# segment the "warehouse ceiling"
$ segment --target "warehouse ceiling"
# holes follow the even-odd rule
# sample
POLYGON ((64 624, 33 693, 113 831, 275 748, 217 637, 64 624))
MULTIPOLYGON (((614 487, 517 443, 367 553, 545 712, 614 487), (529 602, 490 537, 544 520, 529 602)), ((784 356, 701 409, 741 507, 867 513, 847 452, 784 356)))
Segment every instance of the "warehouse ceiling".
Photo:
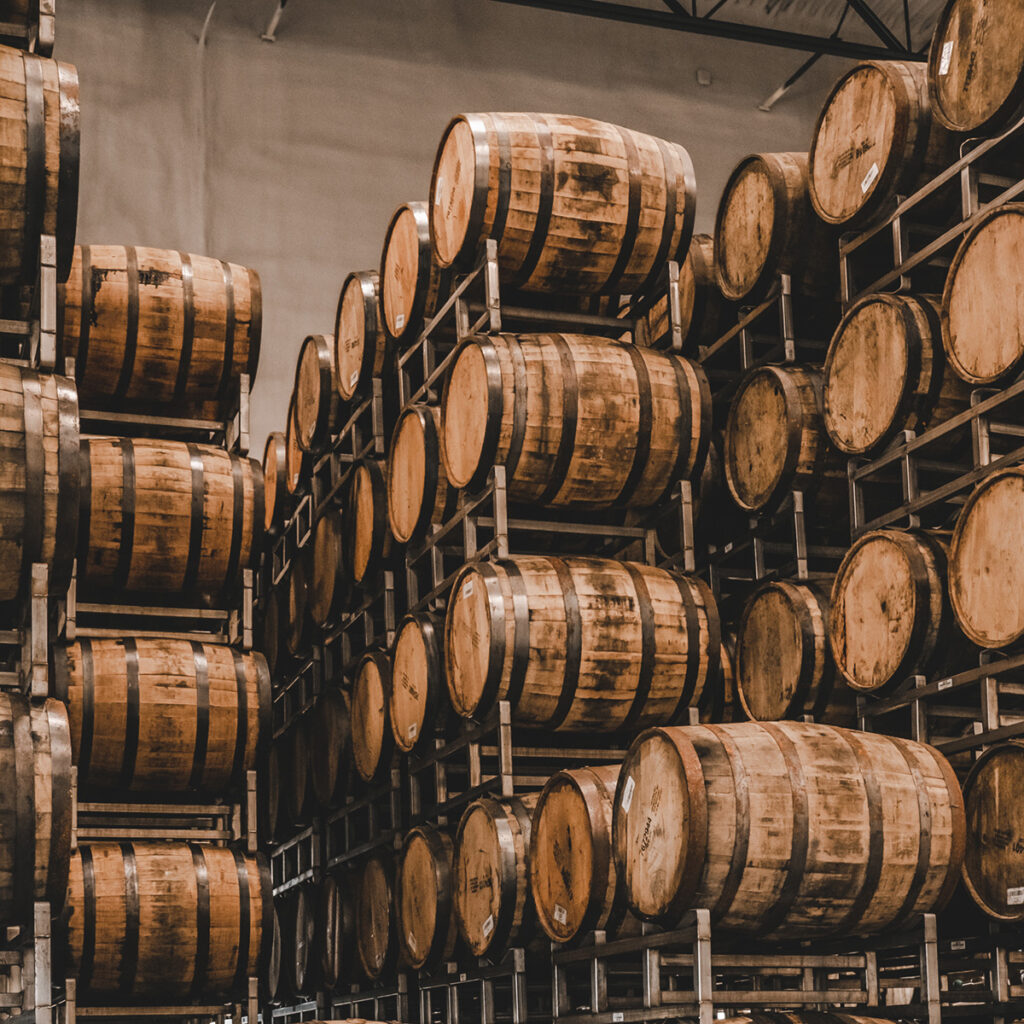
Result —
POLYGON ((858 59, 885 58, 922 59, 945 0, 496 0, 502 2, 681 31, 858 59))

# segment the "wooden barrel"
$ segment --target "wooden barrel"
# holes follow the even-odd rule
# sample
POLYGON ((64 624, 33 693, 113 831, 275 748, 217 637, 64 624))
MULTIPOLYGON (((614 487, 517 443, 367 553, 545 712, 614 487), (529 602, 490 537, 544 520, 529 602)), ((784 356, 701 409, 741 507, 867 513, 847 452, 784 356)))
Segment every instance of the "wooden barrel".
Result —
POLYGON ((361 778, 366 782, 379 781, 386 777, 390 768, 394 746, 394 739, 389 720, 389 705, 392 682, 391 664, 387 655, 382 652, 368 651, 361 658, 355 671, 351 699, 351 730, 354 765, 361 778))
POLYGON ((321 929, 317 944, 321 954, 321 971, 325 987, 332 991, 343 981, 353 976, 353 952, 355 948, 355 906, 351 881, 347 875, 327 875, 322 886, 320 899, 321 911, 319 919, 321 929))
POLYGON ((70 271, 77 219, 79 162, 79 91, 76 67, 7 47, 0 47, 0 76, 6 101, 0 120, 5 145, 4 170, 0 187, 0 210, 3 214, 0 232, 0 284, 35 285, 38 273, 40 236, 54 235, 57 247, 57 280, 65 281, 70 271))
POLYGON ((1012 467, 998 470, 985 478, 970 496, 960 513, 953 533, 949 557, 949 595, 957 622, 971 642, 985 648, 1002 648, 1016 644, 1024 635, 1024 611, 1020 603, 1020 585, 1024 578, 1024 563, 1017 541, 1018 531, 1024 524, 1024 468, 1012 467))
POLYGON ((294 388, 297 443, 303 451, 309 452, 322 448, 340 428, 342 403, 336 389, 334 368, 335 348, 334 337, 319 334, 307 336, 301 347, 297 364, 294 388))
POLYGON ((383 376, 392 361, 391 345, 385 332, 379 300, 379 278, 376 270, 350 273, 343 284, 339 299, 335 324, 335 361, 336 388, 342 400, 347 402, 370 391, 373 378, 383 376))
POLYGON ((1005 921, 1024 921, 1024 866, 1021 855, 1021 796, 1024 784, 1024 744, 1018 739, 991 746, 982 753, 973 765, 964 785, 967 838, 963 872, 965 887, 978 905, 988 916, 1005 921))
POLYGON ((310 568, 312 574, 308 581, 308 613, 314 624, 322 630, 335 623, 349 605, 351 594, 351 586, 344 562, 344 532, 342 511, 334 505, 330 505, 323 510, 314 528, 310 568))
POLYGON ((296 399, 293 391, 288 409, 285 442, 286 486, 289 495, 294 495, 299 492, 305 483, 310 461, 308 456, 302 449, 298 440, 298 428, 296 420, 296 399))
POLYGON ((969 403, 969 388, 948 368, 942 346, 937 297, 882 294, 867 296, 850 307, 831 340, 825 364, 823 400, 825 427, 833 444, 847 455, 860 455, 884 446, 903 430, 921 433, 963 411, 969 403))
POLYGON ((79 487, 80 483, 78 402, 73 382, 65 377, 41 373, 4 362, 0 364, 0 399, 4 412, 0 441, 0 464, 3 473, 0 494, 0 602, 17 598, 30 578, 33 562, 44 562, 50 567, 50 592, 55 594, 67 589, 70 578, 79 520, 79 487))
POLYGON ((399 207, 389 223, 383 247, 379 277, 380 304, 386 332, 393 342, 404 345, 411 342, 447 299, 452 283, 452 272, 441 267, 434 258, 431 246, 429 209, 427 202, 409 202, 399 207))
POLYGON ((641 294, 669 260, 685 257, 692 235, 696 197, 695 175, 689 155, 681 146, 620 127, 581 117, 519 113, 459 114, 447 127, 436 157, 430 194, 431 234, 435 254, 442 266, 470 267, 487 238, 496 239, 502 280, 516 288, 535 292, 641 294))
POLYGON ((932 118, 926 70, 922 65, 903 61, 864 61, 841 76, 826 99, 816 124, 810 154, 810 197, 815 211, 823 221, 835 225, 862 224, 895 209, 895 196, 911 194, 958 158, 957 139, 932 118))
POLYGON ((736 647, 737 657, 736 694, 745 716, 757 722, 813 716, 816 721, 852 726, 855 710, 853 693, 835 677, 835 669, 829 644, 829 579, 813 581, 771 581, 760 586, 746 602, 737 628, 736 647))
POLYGON ((380 978, 396 964, 398 949, 394 895, 394 868, 384 853, 374 851, 363 864, 356 889, 356 947, 360 964, 371 981, 380 978))
POLYGON ((822 406, 823 379, 820 371, 807 366, 760 366, 749 372, 740 383, 730 406, 724 437, 724 472, 727 485, 734 501, 745 512, 769 511, 777 506, 794 490, 802 490, 808 499, 824 491, 829 497, 842 490, 842 502, 846 500, 846 465, 833 450, 825 433, 822 406))
POLYGON ((441 653, 442 620, 428 612, 407 614, 396 631, 392 654, 392 681, 389 704, 389 714, 394 741, 400 751, 407 754, 433 736, 438 717, 444 705, 445 690, 444 669, 441 653))
POLYGON ((732 173, 719 204, 715 230, 716 270, 720 287, 726 299, 756 303, 765 298, 781 273, 790 275, 794 292, 815 296, 829 296, 835 291, 837 254, 835 231, 817 218, 810 203, 808 153, 754 154, 744 159, 732 173))
POLYGON ((414 405, 403 410, 397 421, 388 451, 386 484, 388 520, 393 537, 400 545, 420 540, 428 533, 430 525, 444 523, 455 512, 457 492, 448 482, 441 453, 441 414, 439 408, 414 405))
POLYGON ((58 351, 61 359, 74 358, 74 374, 83 400, 178 407, 225 400, 237 386, 242 373, 255 378, 259 359, 262 324, 261 279, 254 270, 217 259, 170 250, 120 245, 76 246, 70 274, 58 294, 58 351))
POLYGON ((405 837, 396 873, 395 908, 398 934, 404 960, 417 970, 434 968, 453 957, 456 935, 456 923, 453 907, 452 869, 453 865, 453 844, 450 835, 428 824, 412 828, 405 837))
POLYGON ((288 819, 294 826, 307 823, 313 812, 312 788, 311 739, 310 718, 300 716, 285 735, 281 755, 283 771, 282 778, 284 784, 284 801, 288 819))
POLYGON ((868 532, 858 539, 844 557, 833 583, 830 602, 829 641, 836 666, 849 685, 858 691, 875 691, 916 674, 927 674, 948 651, 951 636, 952 618, 946 593, 946 549, 940 541, 924 533, 887 529, 868 532))
POLYGON ((309 601, 309 572, 307 551, 300 551, 293 557, 286 579, 286 600, 287 613, 284 633, 285 647, 290 655, 297 657, 308 649, 312 636, 312 632, 308 609, 309 601))
POLYGON ((961 789, 949 764, 936 749, 916 742, 810 723, 782 722, 658 728, 638 736, 626 756, 615 797, 614 854, 633 911, 642 918, 672 926, 691 908, 707 908, 716 927, 772 939, 869 934, 906 927, 922 913, 941 910, 955 889, 964 853, 965 827, 961 789))
POLYGON ((273 742, 269 747, 265 764, 262 770, 260 779, 262 791, 266 794, 265 803, 265 830, 268 842, 278 835, 284 824, 284 815, 282 811, 283 788, 279 744, 273 742))
POLYGON ((978 136, 996 134, 1018 118, 1024 105, 1024 42, 1022 12, 1014 0, 948 0, 933 33, 927 66, 930 98, 936 118, 951 131, 978 136))
POLYGON ((248 856, 236 849, 176 842, 99 842, 80 846, 72 856, 67 901, 70 913, 67 938, 69 975, 78 979, 78 994, 150 1000, 164 997, 178 1004, 191 999, 244 997, 248 977, 262 974, 270 951, 273 926, 273 904, 269 864, 262 855, 248 856))
POLYGON ((710 590, 702 580, 635 563, 589 558, 558 558, 538 556, 467 565, 454 582, 445 625, 445 673, 454 709, 465 718, 485 715, 501 699, 511 702, 513 721, 550 730, 610 732, 639 730, 651 724, 670 721, 698 703, 708 682, 715 677, 721 641, 718 610, 710 590))
POLYGON ((316 799, 321 808, 327 809, 336 806, 342 801, 347 790, 348 775, 352 754, 350 699, 346 691, 336 688, 326 689, 316 703, 311 717, 310 736, 310 754, 312 787, 316 799))
POLYGON ((264 478, 264 528, 269 533, 282 525, 289 500, 287 473, 287 453, 285 435, 281 432, 270 432, 265 445, 262 465, 264 478))
POLYGON ((529 882, 529 852, 531 840, 531 818, 538 799, 537 792, 501 801, 488 797, 479 798, 469 805, 461 818, 455 838, 453 863, 456 918, 460 935, 473 956, 498 955, 511 946, 525 942, 533 929, 535 917, 529 882))
POLYGON ((1024 293, 1014 269, 1024 249, 1024 203, 1011 203, 990 211, 979 219, 963 239, 950 265, 943 293, 941 310, 942 340, 950 366, 957 375, 972 384, 990 384, 1016 375, 1024 365, 1024 293))
POLYGON ((283 634, 286 618, 283 606, 285 595, 282 589, 271 587, 265 594, 260 645, 267 662, 268 669, 273 677, 288 658, 283 643, 283 634))
POLYGON ((294 890, 293 901, 292 929, 282 946, 291 958, 288 965, 294 995, 307 995, 316 992, 319 980, 319 951, 316 947, 316 928, 314 896, 309 885, 301 885, 294 890))
POLYGON ((270 939, 270 952, 266 960, 265 971, 261 978, 261 992, 264 999, 274 1000, 283 989, 281 983, 281 969, 282 941, 280 919, 275 907, 272 912, 272 925, 270 939))
POLYGON ((242 568, 258 566, 264 523, 263 474, 258 462, 206 445, 129 438, 91 438, 81 443, 81 507, 77 570, 80 584, 101 590, 187 594, 217 594, 240 583, 242 568))
POLYGON ((0 919, 7 925, 32 926, 34 901, 50 901, 54 907, 62 905, 67 884, 71 839, 71 747, 68 719, 64 706, 56 699, 34 704, 19 693, 0 692, 0 919))
POLYGON ((392 551, 393 541, 388 520, 386 483, 383 463, 372 459, 365 459, 352 470, 345 507, 346 519, 344 564, 353 582, 363 586, 373 586, 392 551))
POLYGON ((442 398, 442 452, 447 480, 457 488, 483 486, 494 463, 505 465, 509 499, 551 507, 605 508, 614 505, 645 508, 656 504, 676 481, 701 471, 710 437, 711 399, 707 378, 698 363, 624 343, 578 335, 544 334, 469 338, 455 356, 442 398))
POLYGON ((636 923, 628 914, 624 894, 612 856, 613 799, 621 765, 617 764, 560 771, 549 779, 541 793, 533 814, 529 861, 531 890, 539 924, 550 939, 562 943, 577 939, 594 930, 604 931, 611 937, 620 934, 626 922, 636 923))
POLYGON ((244 789, 246 771, 256 768, 258 753, 270 734, 270 675, 264 656, 257 652, 242 652, 220 644, 162 638, 132 637, 121 639, 87 638, 53 648, 54 694, 68 705, 73 753, 81 786, 152 792, 199 791, 223 796, 230 789, 244 789))

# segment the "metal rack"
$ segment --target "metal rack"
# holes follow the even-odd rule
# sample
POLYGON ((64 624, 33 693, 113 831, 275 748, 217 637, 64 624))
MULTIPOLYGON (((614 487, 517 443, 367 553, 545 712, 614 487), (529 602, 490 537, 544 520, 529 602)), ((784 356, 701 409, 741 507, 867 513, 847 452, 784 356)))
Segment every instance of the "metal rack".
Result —
POLYGON ((25 21, 8 21, 0 22, 0 44, 28 50, 44 56, 51 56, 55 38, 55 8, 56 0, 36 0, 34 7, 27 16, 25 21))
POLYGON ((380 586, 361 593, 356 607, 343 615, 339 624, 326 634, 322 642, 322 651, 324 678, 335 679, 348 678, 364 650, 390 647, 394 640, 398 609, 400 602, 395 583, 395 572, 384 569, 380 586))
POLYGON ((322 845, 320 827, 315 820, 314 823, 286 840, 274 846, 270 856, 274 898, 304 883, 321 881, 322 845))
POLYGON ((672 931, 646 930, 641 936, 607 941, 602 933, 595 933, 592 944, 577 948, 556 948, 553 952, 553 1019, 564 1024, 637 1024, 689 1017, 711 1024, 718 1013, 755 1007, 820 1009, 827 1006, 864 1009, 877 1016, 910 1017, 940 1024, 940 983, 935 915, 925 915, 922 926, 911 933, 864 939, 773 946, 769 952, 761 942, 730 941, 714 932, 706 908, 693 911, 681 927, 672 931), (897 988, 913 988, 919 992, 916 1002, 887 1005, 886 994, 897 988))
POLYGON ((409 1021, 410 993, 409 979, 407 973, 399 972, 393 985, 364 989, 354 986, 347 993, 336 993, 331 998, 331 1011, 335 1016, 376 1021, 409 1021))
POLYGON ((287 731, 296 720, 313 707, 324 688, 322 649, 315 645, 297 670, 288 673, 284 680, 274 689, 272 718, 273 724, 273 735, 275 739, 287 731))
POLYGON ((324 850, 324 865, 327 870, 352 862, 374 850, 384 848, 398 849, 404 835, 406 818, 403 803, 402 772, 395 759, 385 782, 358 786, 341 807, 327 814, 323 824, 324 850))
POLYGON ((229 1002, 198 1005, 81 1005, 78 1000, 76 979, 68 978, 65 983, 65 1002, 58 1008, 57 1024, 75 1024, 80 1019, 109 1021, 166 1020, 201 1023, 213 1020, 220 1024, 224 1024, 228 1021, 239 1021, 244 1017, 251 1022, 257 1021, 259 1015, 258 980, 251 977, 248 981, 247 995, 243 1002, 229 1002))
POLYGON ((34 1024, 53 1024, 54 994, 52 986, 53 953, 52 932, 52 912, 49 902, 35 902, 33 906, 33 922, 30 928, 19 931, 0 945, 0 1016, 10 1015, 20 1021, 30 1021, 34 1024))

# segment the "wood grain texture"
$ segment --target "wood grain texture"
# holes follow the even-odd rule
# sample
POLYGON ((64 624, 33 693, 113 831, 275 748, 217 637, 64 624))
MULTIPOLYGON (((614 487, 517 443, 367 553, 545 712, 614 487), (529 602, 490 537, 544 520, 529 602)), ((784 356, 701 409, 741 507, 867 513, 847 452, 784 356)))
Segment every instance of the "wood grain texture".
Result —
POLYGON ((446 679, 455 711, 465 717, 484 716, 501 698, 511 701, 513 722, 554 730, 608 733, 621 729, 633 731, 671 719, 699 703, 706 685, 716 678, 721 636, 717 606, 709 588, 701 580, 639 564, 587 558, 560 559, 537 556, 467 566, 454 582, 446 619, 444 649, 446 679))
POLYGON ((361 869, 356 890, 356 944, 359 961, 366 975, 372 980, 380 978, 395 966, 398 957, 397 918, 394 902, 394 866, 388 853, 376 852, 370 854, 361 869))
POLYGON ((872 933, 907 925, 919 914, 942 909, 955 888, 964 854, 965 826, 961 789, 947 761, 934 748, 904 740, 809 723, 781 722, 664 728, 647 731, 634 742, 624 762, 615 800, 614 854, 634 912, 670 927, 691 907, 707 907, 717 927, 775 939, 872 933))
POLYGON ((352 472, 345 503, 344 564, 352 582, 371 589, 376 583, 386 561, 392 554, 394 540, 390 529, 387 502, 388 494, 384 463, 373 459, 363 459, 352 472))
POLYGON ((264 528, 267 533, 274 531, 283 524, 289 501, 286 440, 283 432, 271 432, 268 436, 265 445, 262 465, 264 478, 264 528))
POLYGON ((315 810, 313 796, 312 777, 315 767, 312 761, 312 743, 311 739, 312 715, 305 715, 296 720, 281 739, 279 756, 284 804, 287 820, 294 826, 305 825, 310 821, 315 810))
POLYGON ((470 266, 487 238, 496 238, 502 279, 517 288, 535 292, 630 294, 644 291, 668 259, 684 257, 692 235, 696 193, 694 172, 688 153, 681 146, 599 121, 562 115, 518 113, 461 114, 449 124, 437 152, 430 194, 430 230, 435 254, 442 265, 470 266))
POLYGON ((448 481, 441 450, 441 412, 439 408, 415 405, 404 409, 397 420, 388 450, 386 480, 388 520, 393 537, 400 544, 421 540, 427 533, 431 525, 444 523, 455 511, 457 491, 448 481))
POLYGON ((433 968, 452 958, 457 932, 453 904, 453 843, 451 837, 442 830, 426 823, 407 832, 397 866, 395 899, 398 935, 404 960, 416 969, 433 968))
POLYGON ((405 615, 398 627, 392 652, 392 682, 389 704, 389 716, 395 744, 401 752, 408 753, 429 743, 434 734, 438 719, 445 706, 446 693, 441 645, 443 634, 443 620, 428 612, 405 615))
POLYGON ((319 334, 307 336, 302 345, 297 363, 294 387, 297 435, 296 440, 304 452, 320 450, 341 427, 342 402, 335 386, 335 340, 332 336, 319 334))
POLYGON ((480 488, 493 464, 505 464, 509 497, 516 501, 550 507, 606 508, 613 506, 644 508, 656 504, 674 483, 701 471, 710 439, 711 399, 707 378, 699 365, 685 358, 582 335, 494 335, 467 340, 455 357, 442 400, 442 450, 446 478, 454 487, 480 488))
POLYGON ((308 580, 308 613, 315 626, 323 630, 335 623, 348 607, 351 599, 351 583, 345 564, 345 537, 342 510, 330 504, 323 511, 314 528, 310 558, 310 576, 308 580))
POLYGON ((161 249, 113 245, 76 246, 69 277, 58 293, 58 352, 61 359, 75 359, 75 376, 83 400, 173 411, 223 400, 237 390, 239 375, 257 376, 262 328, 262 296, 259 276, 254 270, 214 258, 161 249))
POLYGON ((333 808, 342 802, 348 790, 352 761, 352 747, 350 697, 347 691, 337 688, 326 689, 316 702, 311 719, 310 734, 311 748, 310 755, 313 792, 321 809, 333 808))
POLYGON ((361 778, 367 782, 380 781, 387 777, 394 749, 394 738, 389 719, 389 707, 392 684, 391 664, 387 654, 370 651, 363 654, 355 670, 351 698, 351 730, 354 766, 361 778))
POLYGON ((319 917, 320 936, 317 945, 321 952, 321 970, 325 986, 329 989, 336 989, 339 984, 356 976, 355 937, 356 922, 354 885, 351 873, 344 872, 327 875, 321 888, 321 913, 319 917))
POLYGON ((67 704, 73 752, 81 786, 159 793, 193 791, 223 796, 244 786, 245 772, 256 767, 258 752, 270 734, 270 674, 264 656, 257 652, 239 652, 220 644, 162 638, 132 637, 121 639, 92 638, 58 645, 53 650, 54 694, 67 704))
POLYGON ((261 854, 253 858, 226 848, 171 842, 100 843, 84 845, 72 855, 67 905, 70 912, 67 941, 69 975, 78 979, 79 996, 112 997, 147 1001, 228 998, 245 992, 248 977, 260 975, 263 958, 268 954, 273 924, 270 867, 261 854))
POLYGON ((384 328, 379 296, 379 277, 376 270, 350 273, 344 282, 340 293, 335 322, 335 374, 336 388, 342 400, 348 402, 368 392, 374 377, 382 377, 391 364, 392 348, 384 328))

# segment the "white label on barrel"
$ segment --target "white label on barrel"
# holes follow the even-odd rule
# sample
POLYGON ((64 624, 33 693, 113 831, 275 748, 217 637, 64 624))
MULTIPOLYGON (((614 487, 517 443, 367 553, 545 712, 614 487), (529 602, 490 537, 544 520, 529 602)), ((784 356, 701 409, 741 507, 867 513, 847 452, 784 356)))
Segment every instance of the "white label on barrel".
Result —
POLYGON ((444 185, 444 181, 443 177, 439 176, 436 183, 435 190, 435 206, 440 207, 442 203, 442 194, 444 185))
POLYGON ((621 1012, 612 1012, 612 1018, 613 1024, 618 1024, 624 1020, 624 1013, 620 1011, 621 1012))
POLYGON ((1024 904, 1024 887, 1011 887, 1007 889, 1007 905, 1014 906, 1024 904))
POLYGON ((939 71, 939 76, 944 76, 948 74, 950 67, 954 44, 954 40, 950 40, 943 44, 940 62, 939 71))
POLYGON ((417 946, 415 938, 411 930, 407 934, 407 943, 410 950, 414 953, 416 952, 417 946))
POLYGON ((866 193, 870 188, 877 178, 879 174, 879 168, 877 162, 874 162, 862 182, 861 187, 862 194, 866 193))
POLYGON ((490 936, 494 929, 494 922, 493 915, 488 915, 488 916, 483 923, 482 927, 482 931, 485 938, 490 936))
POLYGON ((474 583, 472 579, 468 579, 465 583, 463 587, 463 592, 464 596, 468 597, 473 594, 474 587, 474 583))
POLYGON ((623 793, 621 801, 621 805, 624 812, 628 812, 630 808, 635 787, 635 783, 634 779, 631 775, 627 780, 623 788, 623 793))
POLYGON ((941 680, 937 684, 937 690, 940 691, 946 690, 952 688, 953 684, 953 678, 946 678, 941 680))
POLYGON ((418 733, 418 726, 415 722, 410 724, 407 730, 407 737, 409 741, 414 741, 418 733))
POLYGON ((563 925, 567 922, 567 910, 559 904, 555 903, 554 908, 553 915, 556 922, 563 925))
POLYGON ((951 950, 956 951, 962 951, 966 949, 966 940, 953 940, 950 944, 951 950))
POLYGON ((404 327, 405 323, 405 314, 398 314, 395 319, 395 326, 396 330, 400 330, 404 327))
POLYGON ((350 378, 349 383, 350 388, 355 386, 358 380, 359 373, 357 369, 352 374, 350 378))

